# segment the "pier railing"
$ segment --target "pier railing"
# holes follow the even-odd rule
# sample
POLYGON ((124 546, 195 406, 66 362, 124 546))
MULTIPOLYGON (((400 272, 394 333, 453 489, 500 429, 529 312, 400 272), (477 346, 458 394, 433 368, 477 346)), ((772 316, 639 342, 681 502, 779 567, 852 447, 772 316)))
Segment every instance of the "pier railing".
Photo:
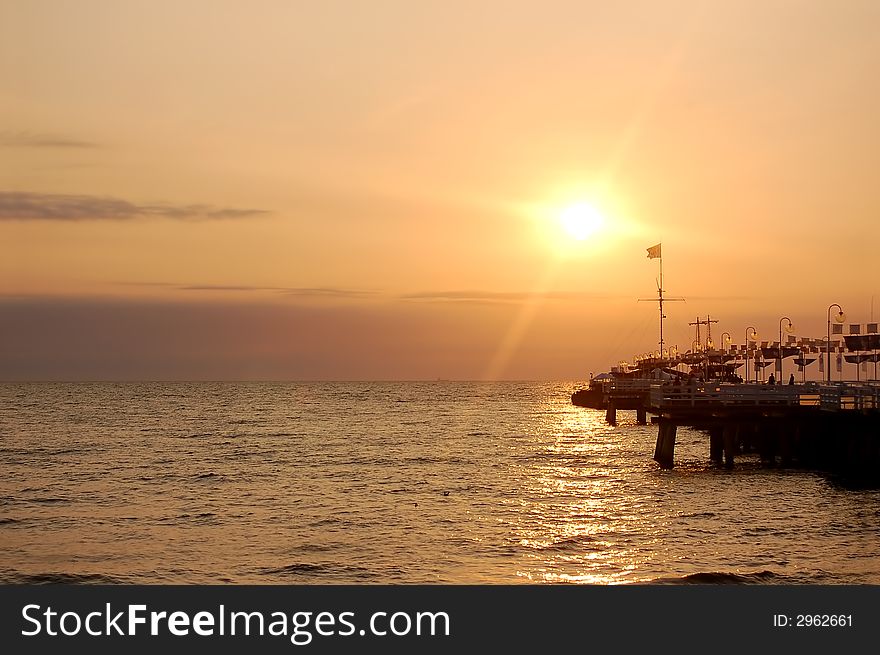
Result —
POLYGON ((617 395, 631 393, 647 393, 660 381, 642 378, 619 378, 614 381, 609 390, 617 395))
POLYGON ((827 411, 875 411, 880 409, 880 386, 867 384, 847 383, 829 385, 809 384, 780 385, 736 384, 693 384, 675 385, 671 383, 653 382, 648 398, 649 408, 660 411, 689 410, 720 408, 740 408, 767 409, 789 407, 816 408, 827 411))

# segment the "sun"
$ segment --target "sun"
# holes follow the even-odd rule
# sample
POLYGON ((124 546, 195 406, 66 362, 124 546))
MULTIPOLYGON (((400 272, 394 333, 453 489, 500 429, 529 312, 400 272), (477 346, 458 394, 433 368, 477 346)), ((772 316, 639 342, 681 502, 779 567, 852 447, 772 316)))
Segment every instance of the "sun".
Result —
POLYGON ((579 241, 583 241, 598 231, 605 222, 603 217, 597 209, 588 203, 577 203, 567 207, 560 213, 559 217, 560 223, 564 231, 571 237, 579 241))

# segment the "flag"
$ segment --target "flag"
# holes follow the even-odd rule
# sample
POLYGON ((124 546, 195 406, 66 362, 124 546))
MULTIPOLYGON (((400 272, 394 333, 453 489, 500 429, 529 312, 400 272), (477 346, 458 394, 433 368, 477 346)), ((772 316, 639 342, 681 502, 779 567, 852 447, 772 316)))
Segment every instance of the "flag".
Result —
POLYGON ((647 250, 648 254, 648 258, 661 258, 661 243, 656 245, 648 248, 647 250))

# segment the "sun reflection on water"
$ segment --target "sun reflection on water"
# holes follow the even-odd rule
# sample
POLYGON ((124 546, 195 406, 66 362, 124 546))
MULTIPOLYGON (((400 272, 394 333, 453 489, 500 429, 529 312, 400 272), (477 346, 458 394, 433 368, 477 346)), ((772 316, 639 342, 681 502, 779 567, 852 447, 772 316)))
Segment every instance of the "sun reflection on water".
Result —
POLYGON ((518 471, 522 493, 517 521, 512 527, 526 561, 516 574, 529 582, 608 584, 639 581, 639 567, 651 558, 645 548, 644 531, 646 521, 651 521, 644 511, 647 502, 643 492, 628 488, 621 468, 614 463, 625 455, 619 431, 605 423, 600 412, 586 412, 571 406, 562 405, 555 399, 549 403, 535 435, 535 457, 518 471), (631 525, 638 520, 641 538, 638 549, 629 542, 635 531, 631 525))

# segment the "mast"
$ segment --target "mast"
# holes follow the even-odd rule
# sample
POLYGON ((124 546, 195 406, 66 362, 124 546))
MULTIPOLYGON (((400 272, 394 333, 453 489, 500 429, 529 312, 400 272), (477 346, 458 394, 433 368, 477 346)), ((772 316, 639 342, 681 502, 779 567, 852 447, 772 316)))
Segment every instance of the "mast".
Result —
MULTIPOLYGON (((647 249, 649 259, 659 258, 659 277, 657 283, 657 294, 656 302, 658 303, 659 315, 659 350, 660 356, 662 359, 665 343, 663 329, 663 323, 666 318, 664 311, 664 302, 679 301, 684 301, 684 298, 669 298, 664 295, 663 277, 662 254, 661 244, 660 243, 647 249)), ((639 299, 639 301, 651 301, 655 299, 639 299)))
POLYGON ((664 291, 663 286, 663 277, 662 254, 659 259, 659 272, 658 295, 659 315, 660 313, 659 326, 659 350, 662 357, 664 347, 663 326, 663 322, 665 318, 663 311, 663 295, 664 291))

